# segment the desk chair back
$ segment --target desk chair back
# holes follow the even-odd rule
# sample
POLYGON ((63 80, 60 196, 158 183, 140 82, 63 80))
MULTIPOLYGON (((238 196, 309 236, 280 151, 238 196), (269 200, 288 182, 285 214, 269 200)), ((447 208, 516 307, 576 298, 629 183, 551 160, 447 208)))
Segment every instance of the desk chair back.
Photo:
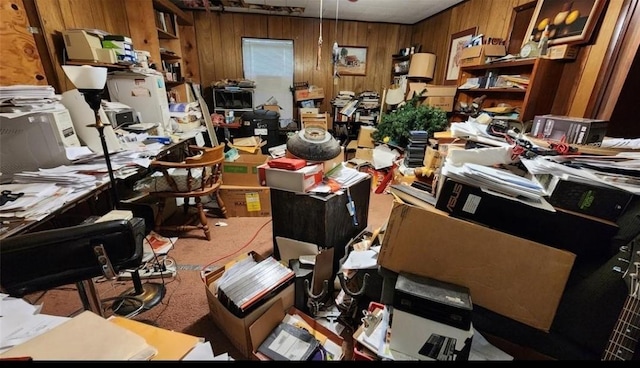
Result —
POLYGON ((155 231, 161 233, 165 231, 180 232, 190 231, 196 229, 202 229, 207 240, 211 240, 210 232, 202 198, 209 196, 215 199, 223 216, 226 217, 226 208, 219 194, 219 189, 222 183, 222 166, 224 159, 224 144, 213 147, 202 147, 190 144, 189 149, 193 153, 198 153, 194 156, 188 157, 182 162, 153 161, 149 167, 153 170, 161 172, 165 186, 162 190, 150 191, 149 194, 159 199, 158 211, 155 220, 155 231), (181 198, 185 201, 183 205, 184 219, 180 224, 171 224, 169 220, 164 218, 164 206, 166 198, 181 198), (196 214, 189 214, 190 208, 196 208, 196 214), (194 199, 194 204, 189 203, 194 199))
POLYGON ((95 248, 101 246, 116 273, 126 269, 139 267, 142 261, 145 226, 143 218, 134 218, 130 220, 114 220, 96 223, 90 223, 20 235, 3 239, 0 248, 0 284, 4 292, 15 297, 21 297, 32 292, 48 290, 56 287, 88 280, 105 274, 104 265, 95 248))

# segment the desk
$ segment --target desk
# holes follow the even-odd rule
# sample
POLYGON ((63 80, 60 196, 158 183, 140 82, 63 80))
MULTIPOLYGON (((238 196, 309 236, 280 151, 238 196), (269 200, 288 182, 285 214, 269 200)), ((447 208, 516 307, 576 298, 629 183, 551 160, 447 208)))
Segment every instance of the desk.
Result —
MULTIPOLYGON (((86 188, 70 194, 63 204, 57 208, 54 208, 45 216, 36 220, 28 220, 17 218, 0 218, 2 225, 0 232, 0 240, 23 233, 31 232, 47 225, 51 227, 59 227, 50 223, 55 219, 59 219, 61 215, 81 205, 87 205, 88 208, 77 212, 81 212, 78 219, 67 225, 76 225, 80 223, 85 219, 93 215, 100 215, 104 214, 110 210, 108 197, 104 194, 112 188, 108 178, 105 174, 101 181, 96 181, 95 187, 86 188)), ((183 160, 186 152, 186 146, 195 142, 193 136, 188 136, 165 146, 156 156, 168 160, 183 160)), ((148 169, 140 166, 137 171, 124 177, 117 177, 118 185, 120 191, 125 187, 127 182, 136 180, 148 173, 148 169)), ((99 162, 103 159, 96 159, 96 162, 99 162)))

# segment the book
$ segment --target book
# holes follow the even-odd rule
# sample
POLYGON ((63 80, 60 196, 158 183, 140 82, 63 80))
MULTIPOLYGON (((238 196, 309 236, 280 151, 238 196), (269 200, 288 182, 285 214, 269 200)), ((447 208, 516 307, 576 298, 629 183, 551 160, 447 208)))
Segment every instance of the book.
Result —
POLYGON ((259 352, 276 361, 303 361, 308 360, 313 357, 320 345, 319 341, 307 330, 285 322, 280 322, 261 344, 258 348, 259 352))

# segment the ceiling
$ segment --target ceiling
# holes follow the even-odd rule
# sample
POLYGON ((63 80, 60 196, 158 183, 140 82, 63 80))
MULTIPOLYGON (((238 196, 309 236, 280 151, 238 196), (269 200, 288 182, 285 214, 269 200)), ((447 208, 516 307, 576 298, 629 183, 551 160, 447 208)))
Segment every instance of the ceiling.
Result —
POLYGON ((339 20, 352 20, 372 22, 381 22, 403 24, 414 24, 461 2, 466 0, 331 0, 170 0, 184 10, 205 10, 235 12, 308 17, 320 18, 320 9, 322 4, 322 18, 335 20, 337 11, 339 20))

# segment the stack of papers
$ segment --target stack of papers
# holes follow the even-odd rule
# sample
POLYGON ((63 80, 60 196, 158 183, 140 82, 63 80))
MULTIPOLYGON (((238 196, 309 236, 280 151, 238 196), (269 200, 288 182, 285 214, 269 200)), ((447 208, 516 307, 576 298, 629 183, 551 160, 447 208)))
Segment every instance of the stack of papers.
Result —
POLYGON ((157 349, 147 343, 144 338, 129 330, 110 322, 94 313, 89 311, 85 311, 80 314, 41 334, 0 354, 0 358, 30 357, 35 360, 148 360, 157 354, 157 349))

